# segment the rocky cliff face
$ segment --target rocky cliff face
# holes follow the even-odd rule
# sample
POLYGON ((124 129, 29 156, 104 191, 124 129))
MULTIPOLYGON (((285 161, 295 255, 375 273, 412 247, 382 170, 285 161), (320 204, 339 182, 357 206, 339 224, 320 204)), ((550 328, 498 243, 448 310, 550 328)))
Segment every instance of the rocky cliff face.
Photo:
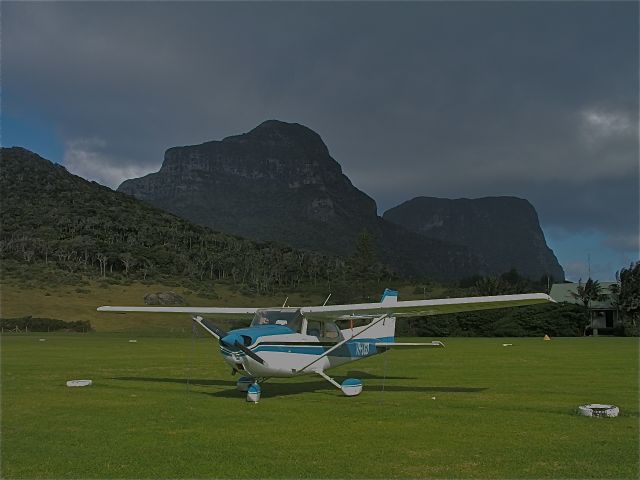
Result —
POLYGON ((321 245, 326 252, 343 253, 352 247, 352 228, 356 228, 355 235, 364 227, 374 232, 377 221, 376 205, 373 199, 353 186, 318 135, 304 126, 268 120, 248 133, 198 145, 172 148, 166 151, 164 162, 159 172, 123 182, 117 190, 129 194, 197 223, 209 226, 219 230, 262 240, 273 240, 312 249, 321 245))
POLYGON ((381 259, 404 275, 430 276, 442 279, 453 279, 485 271, 487 267, 479 257, 470 253, 468 248, 437 239, 426 239, 377 217, 375 201, 352 184, 332 157, 319 135, 302 125, 269 120, 247 133, 197 145, 171 148, 165 154, 164 162, 159 172, 123 182, 118 190, 197 223, 222 231, 261 240, 277 241, 297 247, 344 255, 350 254, 357 236, 366 228, 376 239, 381 259))
POLYGON ((527 200, 513 197, 491 197, 475 199, 445 199, 429 197, 417 197, 385 212, 383 218, 428 238, 446 240, 467 246, 475 253, 485 259, 492 273, 500 273, 516 268, 520 273, 533 279, 537 279, 546 274, 552 275, 556 280, 564 280, 564 273, 553 252, 547 245, 534 208, 527 200))

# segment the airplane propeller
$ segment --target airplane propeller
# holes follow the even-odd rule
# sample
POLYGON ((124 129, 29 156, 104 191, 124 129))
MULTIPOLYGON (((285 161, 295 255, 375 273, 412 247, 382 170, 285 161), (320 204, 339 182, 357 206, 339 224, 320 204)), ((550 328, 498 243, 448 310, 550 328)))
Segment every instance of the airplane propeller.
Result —
POLYGON ((221 345, 225 346, 228 348, 234 348, 238 349, 254 360, 264 365, 266 362, 257 354, 248 348, 247 345, 251 345, 252 341, 251 337, 244 335, 239 335, 235 333, 229 333, 224 331, 208 320, 199 318, 199 323, 217 336, 221 345))
POLYGON ((229 333, 223 330, 208 320, 198 316, 199 317, 194 317, 195 322, 196 321, 208 330, 212 334, 220 339, 227 336, 229 333))

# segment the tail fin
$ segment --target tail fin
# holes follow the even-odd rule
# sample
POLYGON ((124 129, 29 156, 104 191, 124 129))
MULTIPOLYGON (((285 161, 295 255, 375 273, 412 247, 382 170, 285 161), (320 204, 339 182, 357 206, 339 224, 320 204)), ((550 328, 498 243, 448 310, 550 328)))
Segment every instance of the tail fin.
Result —
MULTIPOLYGON (((385 342, 393 342, 395 338, 395 324, 396 320, 395 316, 389 316, 376 328, 376 337, 383 338, 385 342)), ((386 288, 385 289, 381 297, 380 304, 383 306, 392 306, 397 303, 398 295, 398 291, 386 288)))
POLYGON ((392 305, 396 303, 397 303, 398 291, 385 288, 380 301, 381 305, 392 305))

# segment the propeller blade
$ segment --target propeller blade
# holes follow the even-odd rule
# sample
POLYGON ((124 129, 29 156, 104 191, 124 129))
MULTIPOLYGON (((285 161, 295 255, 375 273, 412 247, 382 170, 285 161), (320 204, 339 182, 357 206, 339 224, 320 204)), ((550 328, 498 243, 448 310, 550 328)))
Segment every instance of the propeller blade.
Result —
POLYGON ((214 336, 220 339, 226 336, 229 333, 223 330, 208 320, 198 316, 193 318, 193 320, 200 324, 204 328, 210 333, 214 336))
POLYGON ((258 355, 244 345, 236 341, 234 345, 234 346, 238 348, 245 353, 245 354, 253 359, 258 362, 264 365, 265 361, 258 355))

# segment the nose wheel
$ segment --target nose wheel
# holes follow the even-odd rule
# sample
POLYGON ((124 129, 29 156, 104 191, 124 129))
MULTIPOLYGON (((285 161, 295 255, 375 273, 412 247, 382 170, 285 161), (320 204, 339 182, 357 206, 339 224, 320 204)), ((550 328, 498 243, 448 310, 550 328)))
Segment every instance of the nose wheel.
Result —
POLYGON ((269 378, 257 378, 242 376, 244 377, 239 378, 236 385, 237 390, 243 392, 247 392, 247 401, 249 402, 258 403, 261 393, 261 389, 260 384, 269 378))

